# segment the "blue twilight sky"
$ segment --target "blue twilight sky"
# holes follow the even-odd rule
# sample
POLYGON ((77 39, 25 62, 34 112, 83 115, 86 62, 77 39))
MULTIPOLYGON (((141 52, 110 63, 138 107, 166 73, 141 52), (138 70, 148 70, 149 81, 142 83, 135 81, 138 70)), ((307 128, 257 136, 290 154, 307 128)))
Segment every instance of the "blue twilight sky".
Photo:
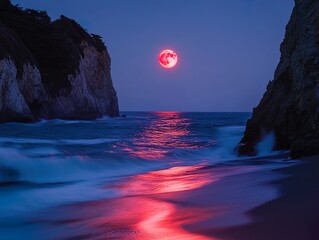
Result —
POLYGON ((118 93, 120 107, 122 111, 130 110, 205 111, 251 111, 253 107, 257 105, 266 87, 268 81, 272 79, 275 68, 279 60, 279 47, 284 35, 285 26, 289 19, 294 4, 294 0, 136 0, 15 0, 11 1, 23 7, 47 11, 53 20, 62 14, 74 19, 90 32, 98 34, 102 36, 112 57, 112 75, 114 84, 118 93), (163 48, 173 48, 179 56, 179 62, 176 68, 172 70, 166 70, 160 67, 157 61, 157 55, 163 48))

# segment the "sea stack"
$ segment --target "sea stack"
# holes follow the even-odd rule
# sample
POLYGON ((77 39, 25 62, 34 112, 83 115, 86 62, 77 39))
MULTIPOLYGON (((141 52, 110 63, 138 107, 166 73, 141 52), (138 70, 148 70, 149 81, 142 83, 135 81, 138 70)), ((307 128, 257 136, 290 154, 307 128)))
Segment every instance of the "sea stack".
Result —
POLYGON ((111 60, 106 47, 98 35, 90 34, 74 21, 64 16, 53 22, 45 12, 28 9, 22 9, 17 6, 13 6, 9 0, 0 0, 0 122, 16 121, 21 122, 33 122, 42 119, 79 119, 92 120, 104 116, 119 116, 117 96, 112 81, 110 71, 111 60))
POLYGON ((291 17, 286 29, 285 39, 281 45, 281 56, 279 64, 275 72, 274 80, 269 82, 267 89, 260 103, 253 111, 253 116, 247 123, 245 134, 238 147, 239 154, 248 155, 252 155, 256 154, 256 145, 268 133, 273 132, 275 136, 276 140, 274 148, 278 150, 284 149, 289 150, 294 158, 312 155, 319 154, 319 0, 295 0, 295 6, 291 17))

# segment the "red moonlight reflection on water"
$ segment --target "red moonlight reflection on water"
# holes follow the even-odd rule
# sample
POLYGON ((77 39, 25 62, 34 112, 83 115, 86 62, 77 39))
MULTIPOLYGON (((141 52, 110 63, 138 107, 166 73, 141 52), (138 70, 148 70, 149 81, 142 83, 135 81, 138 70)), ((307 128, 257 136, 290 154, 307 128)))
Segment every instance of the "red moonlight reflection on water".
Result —
POLYGON ((178 57, 175 51, 169 49, 165 49, 167 50, 164 50, 159 54, 158 59, 161 66, 165 68, 174 68, 178 61, 178 57))
POLYGON ((126 195, 156 194, 161 193, 170 193, 184 191, 188 191, 199 188, 216 181, 217 177, 212 176, 207 172, 202 170, 198 171, 206 165, 196 165, 194 166, 183 166, 173 167, 168 169, 160 170, 155 171, 130 177, 130 181, 122 184, 121 188, 122 192, 126 195))
POLYGON ((188 141, 183 138, 189 134, 189 130, 188 129, 190 124, 189 119, 182 116, 182 113, 176 112, 157 112, 153 115, 157 117, 151 120, 150 124, 134 137, 132 143, 133 146, 121 146, 123 151, 126 151, 130 156, 135 157, 151 160, 156 160, 163 159, 168 154, 175 149, 195 149, 199 147, 188 141))

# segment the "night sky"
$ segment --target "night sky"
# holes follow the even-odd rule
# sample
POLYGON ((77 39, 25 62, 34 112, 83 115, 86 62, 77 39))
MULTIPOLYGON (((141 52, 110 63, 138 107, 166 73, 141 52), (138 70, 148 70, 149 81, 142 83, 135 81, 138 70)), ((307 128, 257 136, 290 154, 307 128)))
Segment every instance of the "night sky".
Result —
POLYGON ((133 0, 13 0, 12 2, 23 7, 41 10, 46 10, 53 20, 57 18, 62 14, 74 19, 90 32, 101 35, 109 50, 112 60, 112 75, 114 84, 118 93, 120 107, 122 111, 134 110, 149 111, 250 111, 260 100, 268 82, 273 78, 274 71, 279 59, 279 46, 283 39, 285 27, 289 19, 294 4, 294 0, 133 0), (163 48, 170 48, 175 50, 179 57, 178 65, 173 69, 169 70, 161 68, 157 61, 157 55, 163 48))

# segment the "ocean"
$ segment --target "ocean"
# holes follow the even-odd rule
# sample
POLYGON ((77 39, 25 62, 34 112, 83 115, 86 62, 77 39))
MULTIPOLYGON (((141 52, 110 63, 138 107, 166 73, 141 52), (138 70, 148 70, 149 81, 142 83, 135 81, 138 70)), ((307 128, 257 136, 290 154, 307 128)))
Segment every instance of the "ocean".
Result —
MULTIPOLYGON (((149 200, 145 202, 145 196, 152 196, 166 194, 186 192, 201 188, 227 176, 248 172, 256 172, 256 169, 270 169, 286 163, 275 161, 265 164, 258 163, 242 164, 243 157, 238 157, 234 150, 243 135, 246 121, 250 118, 251 113, 197 113, 175 112, 123 112, 124 117, 99 119, 95 121, 75 121, 53 120, 30 124, 8 123, 0 125, 0 239, 179 239, 197 239, 185 232, 176 232, 177 227, 171 222, 175 232, 171 229, 166 232, 155 232, 164 228, 153 226, 157 221, 154 216, 165 215, 167 210, 152 214, 152 218, 145 229, 145 218, 139 219, 141 212, 129 214, 136 217, 129 222, 128 217, 113 210, 127 208, 127 212, 140 208, 157 209, 160 204, 152 205, 149 200), (101 201, 108 206, 93 208, 81 207, 81 204, 97 204, 101 201), (97 230, 95 221, 104 219, 104 231, 97 230), (214 174, 197 170, 214 168, 214 174), (131 202, 133 196, 139 196, 138 200, 131 202), (160 238, 163 234, 168 236, 172 238, 160 238), (75 219, 83 219, 80 225, 75 219), (80 206, 76 210, 69 206, 80 206), (146 229, 152 229, 152 233, 147 233, 146 229), (94 224, 88 221, 94 219, 94 224)), ((271 154, 273 140, 271 136, 257 146, 265 156, 271 154)), ((269 190, 263 200, 272 198, 277 194, 277 190, 269 190)), ((163 201, 169 209, 169 201, 163 201)), ((171 220, 176 223, 182 220, 171 220)))

